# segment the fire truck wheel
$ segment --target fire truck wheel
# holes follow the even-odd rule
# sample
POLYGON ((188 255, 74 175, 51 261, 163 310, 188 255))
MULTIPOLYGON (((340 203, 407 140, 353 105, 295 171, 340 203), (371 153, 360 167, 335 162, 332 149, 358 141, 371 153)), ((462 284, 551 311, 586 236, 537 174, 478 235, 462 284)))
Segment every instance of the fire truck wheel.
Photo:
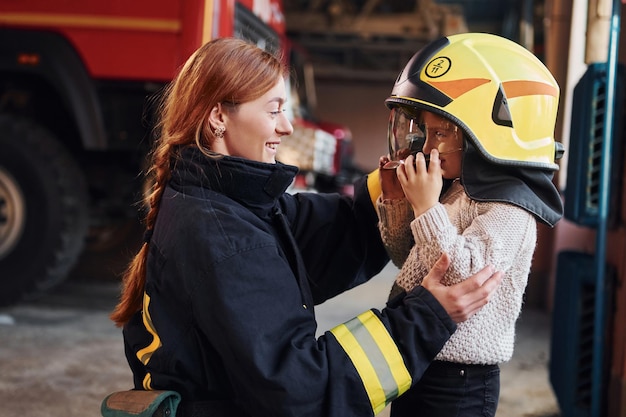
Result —
POLYGON ((65 279, 81 252, 88 225, 88 203, 87 186, 82 173, 71 156, 51 133, 30 120, 9 115, 0 115, 0 306, 6 306, 22 299, 39 295, 65 279))

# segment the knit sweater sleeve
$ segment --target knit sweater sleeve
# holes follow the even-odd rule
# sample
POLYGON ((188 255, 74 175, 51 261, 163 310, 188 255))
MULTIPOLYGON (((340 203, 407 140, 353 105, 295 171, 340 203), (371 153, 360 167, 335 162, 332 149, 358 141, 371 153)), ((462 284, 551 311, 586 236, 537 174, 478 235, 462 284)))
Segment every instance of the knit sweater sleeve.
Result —
POLYGON ((453 284, 461 281, 491 263, 497 270, 506 271, 514 267, 523 248, 529 245, 529 238, 534 248, 536 224, 532 215, 521 208, 508 204, 492 202, 483 203, 475 202, 464 196, 461 204, 446 205, 439 203, 413 221, 411 227, 416 246, 419 247, 419 261, 429 270, 443 252, 448 253, 453 261, 447 275, 447 284, 453 284), (456 219, 454 224, 450 219, 456 219))
POLYGON ((414 243, 410 225, 411 222, 414 218, 413 210, 408 200, 404 199, 384 200, 380 196, 377 201, 377 209, 379 217, 379 230, 384 244, 388 254, 394 265, 400 268, 406 259, 414 243))

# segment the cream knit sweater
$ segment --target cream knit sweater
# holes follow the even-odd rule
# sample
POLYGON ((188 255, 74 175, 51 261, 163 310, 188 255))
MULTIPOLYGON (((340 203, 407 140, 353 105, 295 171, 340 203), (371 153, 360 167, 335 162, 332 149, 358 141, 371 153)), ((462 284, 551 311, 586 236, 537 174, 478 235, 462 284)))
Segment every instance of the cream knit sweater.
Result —
POLYGON ((469 199, 458 179, 434 207, 413 220, 413 211, 407 200, 379 200, 377 206, 380 218, 380 232, 392 260, 401 269, 395 282, 406 290, 410 290, 419 284, 441 254, 446 251, 450 256, 451 265, 444 278, 446 285, 460 282, 489 264, 504 272, 503 282, 487 305, 468 320, 459 324, 457 329, 438 355, 437 360, 474 364, 494 364, 508 361, 513 353, 515 333, 515 323, 520 313, 536 241, 537 228, 535 219, 529 212, 510 204, 494 202, 480 202, 469 199))

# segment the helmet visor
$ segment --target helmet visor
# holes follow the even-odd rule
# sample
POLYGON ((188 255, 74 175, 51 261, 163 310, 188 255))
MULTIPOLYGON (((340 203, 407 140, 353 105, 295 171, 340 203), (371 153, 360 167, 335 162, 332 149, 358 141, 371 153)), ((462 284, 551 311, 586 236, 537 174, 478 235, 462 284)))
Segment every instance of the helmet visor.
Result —
POLYGON ((399 107, 391 110, 390 119, 388 129, 389 162, 385 167, 392 169, 403 163, 404 159, 419 152, 424 152, 427 162, 431 150, 436 148, 441 156, 463 151, 463 134, 459 127, 444 117, 435 114, 425 110, 420 110, 408 107, 399 107))
POLYGON ((388 130, 389 160, 396 162, 395 166, 404 162, 405 158, 412 154, 414 155, 422 150, 426 139, 426 135, 420 122, 420 111, 416 109, 400 107, 391 109, 388 130))

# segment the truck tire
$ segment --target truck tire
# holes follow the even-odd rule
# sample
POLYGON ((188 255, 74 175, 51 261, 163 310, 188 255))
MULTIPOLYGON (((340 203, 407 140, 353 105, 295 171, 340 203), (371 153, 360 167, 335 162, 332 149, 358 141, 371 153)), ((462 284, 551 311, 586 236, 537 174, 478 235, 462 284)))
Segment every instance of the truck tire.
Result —
POLYGON ((32 297, 42 293, 63 281, 77 260, 82 250, 89 221, 87 186, 82 173, 70 154, 50 132, 27 119, 8 115, 0 115, 0 306, 6 306, 28 297, 32 297))

